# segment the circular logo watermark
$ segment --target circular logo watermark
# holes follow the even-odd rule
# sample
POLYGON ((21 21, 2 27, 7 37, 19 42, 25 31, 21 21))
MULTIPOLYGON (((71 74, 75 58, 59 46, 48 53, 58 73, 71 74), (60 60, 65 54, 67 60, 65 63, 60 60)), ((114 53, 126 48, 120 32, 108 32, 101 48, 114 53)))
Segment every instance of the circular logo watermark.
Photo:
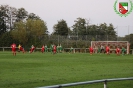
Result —
POLYGON ((132 12, 133 8, 133 2, 130 0, 129 0, 129 4, 128 2, 119 2, 119 3, 118 5, 118 0, 116 0, 113 7, 114 7, 114 11, 117 12, 115 13, 122 17, 123 16, 127 17, 125 16, 127 16, 132 12), (130 9, 128 9, 128 8, 130 4, 130 9), (117 8, 118 6, 119 8, 117 8), (119 11, 117 10, 119 9, 119 11))

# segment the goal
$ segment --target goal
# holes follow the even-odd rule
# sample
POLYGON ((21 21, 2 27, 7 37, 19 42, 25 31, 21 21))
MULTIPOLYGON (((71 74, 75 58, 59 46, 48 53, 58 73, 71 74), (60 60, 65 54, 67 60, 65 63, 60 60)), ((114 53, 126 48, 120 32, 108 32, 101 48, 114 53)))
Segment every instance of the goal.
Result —
POLYGON ((129 54, 129 51, 130 45, 128 41, 91 41, 91 47, 93 47, 95 52, 97 52, 98 47, 103 46, 104 48, 108 45, 110 48, 110 52, 113 53, 114 53, 117 47, 118 47, 118 45, 121 50, 123 46, 126 50, 126 53, 129 54))

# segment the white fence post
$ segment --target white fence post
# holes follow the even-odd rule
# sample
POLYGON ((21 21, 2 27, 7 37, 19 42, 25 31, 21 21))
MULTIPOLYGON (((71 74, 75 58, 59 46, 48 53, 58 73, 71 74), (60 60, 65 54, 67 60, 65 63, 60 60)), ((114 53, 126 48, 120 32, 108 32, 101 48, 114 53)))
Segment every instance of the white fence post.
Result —
POLYGON ((104 84, 104 88, 107 88, 107 81, 105 80, 104 84))
POLYGON ((4 51, 4 46, 3 48, 3 53, 4 51))

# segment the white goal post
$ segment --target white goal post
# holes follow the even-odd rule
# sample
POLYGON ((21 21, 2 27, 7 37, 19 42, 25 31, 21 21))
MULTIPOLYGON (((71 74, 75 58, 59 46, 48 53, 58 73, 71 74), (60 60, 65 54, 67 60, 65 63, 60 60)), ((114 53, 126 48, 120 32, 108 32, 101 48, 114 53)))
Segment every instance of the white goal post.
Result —
POLYGON ((123 46, 126 50, 126 53, 129 54, 130 47, 130 43, 127 41, 91 41, 91 47, 93 47, 95 51, 96 49, 97 51, 98 47, 102 46, 101 45, 105 47, 108 45, 110 48, 110 50, 115 50, 119 45, 119 47, 121 50, 123 46))

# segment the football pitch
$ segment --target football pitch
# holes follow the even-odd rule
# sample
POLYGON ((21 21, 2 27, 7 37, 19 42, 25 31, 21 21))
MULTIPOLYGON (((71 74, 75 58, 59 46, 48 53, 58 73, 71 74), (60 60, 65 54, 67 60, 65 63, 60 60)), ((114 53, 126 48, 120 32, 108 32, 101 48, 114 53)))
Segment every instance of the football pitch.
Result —
MULTIPOLYGON (((59 53, 54 55, 50 53, 45 53, 37 52, 31 53, 33 54, 27 53, 23 54, 22 52, 18 53, 18 51, 16 56, 13 56, 11 52, 0 52, 0 88, 32 88, 44 86, 48 86, 53 85, 70 83, 77 82, 88 81, 105 79, 116 78, 122 78, 133 77, 133 55, 117 56, 114 54, 109 55, 101 54, 97 54, 91 55, 88 53, 77 53, 73 54, 65 53, 59 53)), ((127 80, 125 81, 120 81, 108 82, 107 84, 108 88, 133 88, 133 80, 127 80)), ((78 86, 68 87, 69 88, 103 88, 103 83, 96 83, 94 84, 82 85, 78 86)))

